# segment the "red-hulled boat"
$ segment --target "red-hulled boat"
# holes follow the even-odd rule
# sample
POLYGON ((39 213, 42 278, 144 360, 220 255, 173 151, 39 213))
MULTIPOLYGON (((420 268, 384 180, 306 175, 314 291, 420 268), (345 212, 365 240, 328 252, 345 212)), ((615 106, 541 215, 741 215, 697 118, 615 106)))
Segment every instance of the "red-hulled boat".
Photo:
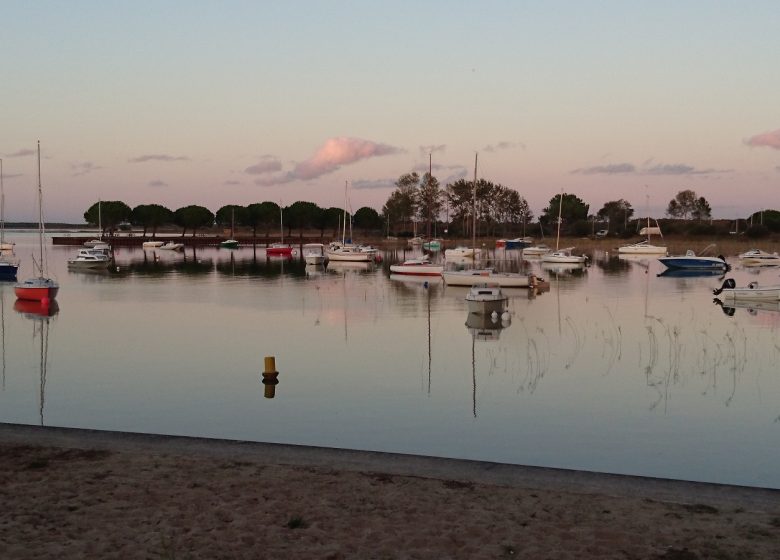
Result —
POLYGON ((47 278, 40 277, 26 280, 15 285, 14 289, 16 297, 21 300, 38 301, 45 303, 56 298, 59 289, 59 285, 55 280, 47 278))
POLYGON ((32 301, 38 301, 45 305, 55 298, 59 289, 59 285, 55 280, 45 277, 45 256, 43 248, 43 242, 44 224, 42 206, 42 195, 40 161, 40 142, 38 142, 38 191, 39 213, 39 245, 40 255, 37 263, 33 257, 34 268, 37 268, 38 277, 30 279, 17 283, 14 287, 16 297, 21 300, 32 301))
POLYGON ((294 249, 291 245, 282 243, 273 243, 266 248, 266 254, 269 256, 292 256, 294 249))

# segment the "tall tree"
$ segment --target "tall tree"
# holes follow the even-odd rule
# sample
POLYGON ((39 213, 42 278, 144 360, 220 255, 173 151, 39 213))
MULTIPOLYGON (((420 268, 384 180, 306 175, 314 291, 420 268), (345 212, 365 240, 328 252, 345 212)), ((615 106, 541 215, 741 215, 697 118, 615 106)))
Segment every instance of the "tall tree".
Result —
POLYGON ((667 209, 667 214, 674 218, 688 219, 697 217, 697 215, 702 215, 706 214, 706 218, 710 215, 709 205, 704 197, 698 197, 694 190, 687 189, 678 192, 674 199, 669 202, 667 209))
POLYGON ((300 230, 308 228, 313 228, 317 225, 322 209, 314 203, 310 202, 297 201, 288 207, 284 209, 284 223, 290 233, 294 227, 300 230))
POLYGON ((242 224, 252 228, 253 233, 253 237, 256 237, 258 228, 262 228, 267 233, 275 227, 278 228, 279 220, 279 205, 273 202, 267 201, 260 203, 255 203, 251 204, 246 207, 245 222, 242 224))
POLYGON ((218 225, 224 228, 229 227, 234 228, 235 225, 243 225, 247 220, 247 212, 246 207, 238 205, 225 205, 218 209, 215 216, 215 220, 218 225))
POLYGON ((555 195, 550 201, 548 206, 542 212, 541 220, 547 224, 556 223, 560 212, 561 219, 565 223, 572 223, 582 220, 587 220, 589 205, 584 203, 580 198, 573 194, 565 193, 555 195))
POLYGON ((597 213, 598 217, 603 220, 607 220, 611 228, 617 231, 623 231, 626 229, 628 222, 634 214, 634 210, 629 202, 621 198, 621 199, 607 202, 597 213))
POLYGON ((113 235, 113 233, 121 222, 127 221, 131 217, 132 211, 130 207, 125 203, 121 201, 100 201, 93 204, 84 214, 84 218, 87 223, 93 225, 100 223, 103 231, 108 231, 109 235, 113 235))
POLYGON ((212 226, 214 222, 214 215, 211 211, 204 207, 196 205, 191 205, 177 209, 174 213, 174 223, 182 228, 182 238, 185 234, 187 229, 191 229, 193 238, 195 236, 198 229, 212 226))
POLYGON ((431 234, 431 225, 433 221, 437 220, 443 206, 443 196, 437 179, 428 173, 425 173, 417 189, 415 199, 416 212, 417 216, 421 221, 425 221, 427 225, 426 232, 426 236, 430 238, 431 234))
POLYGON ((365 231, 372 230, 381 230, 383 224, 382 219, 375 209, 368 207, 362 207, 356 211, 354 217, 354 226, 365 231))
POLYGON ((168 208, 158 204, 148 204, 144 205, 139 205, 132 209, 131 222, 135 225, 143 227, 143 234, 145 238, 148 228, 152 228, 152 237, 156 236, 157 229, 162 226, 173 222, 173 212, 168 208))

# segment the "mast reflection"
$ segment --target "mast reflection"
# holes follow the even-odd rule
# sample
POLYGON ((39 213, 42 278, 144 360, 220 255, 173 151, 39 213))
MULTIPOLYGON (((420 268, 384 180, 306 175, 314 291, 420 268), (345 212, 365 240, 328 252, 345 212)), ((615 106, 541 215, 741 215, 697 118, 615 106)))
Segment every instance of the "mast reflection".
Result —
POLYGON ((51 319, 59 313, 59 307, 56 300, 51 300, 46 303, 39 301, 20 300, 16 299, 14 306, 14 310, 33 322, 33 342, 37 337, 39 341, 39 419, 40 425, 44 426, 45 393, 48 365, 49 328, 51 319))

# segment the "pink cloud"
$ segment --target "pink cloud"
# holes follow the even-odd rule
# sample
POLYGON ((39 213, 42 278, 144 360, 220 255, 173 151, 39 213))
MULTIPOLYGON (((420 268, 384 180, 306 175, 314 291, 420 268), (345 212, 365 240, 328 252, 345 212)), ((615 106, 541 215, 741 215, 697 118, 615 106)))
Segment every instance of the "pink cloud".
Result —
POLYGON ((365 159, 386 155, 401 153, 403 150, 389 145, 356 138, 338 137, 329 139, 307 160, 298 164, 290 171, 281 175, 264 179, 257 179, 256 184, 266 186, 281 184, 297 180, 310 180, 337 170, 343 165, 347 165, 365 159))
POLYGON ((773 131, 755 135, 747 139, 744 143, 752 147, 760 147, 764 146, 780 150, 780 129, 773 131))

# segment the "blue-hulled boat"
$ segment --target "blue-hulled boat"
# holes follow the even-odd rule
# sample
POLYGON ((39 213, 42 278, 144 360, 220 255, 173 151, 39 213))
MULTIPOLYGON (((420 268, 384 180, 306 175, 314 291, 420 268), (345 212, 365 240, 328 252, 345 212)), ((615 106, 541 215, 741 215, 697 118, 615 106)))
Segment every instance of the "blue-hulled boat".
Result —
POLYGON ((730 266, 722 255, 716 257, 704 256, 697 256, 692 250, 688 250, 684 256, 676 256, 662 257, 657 260, 669 268, 676 269, 690 269, 723 270, 729 270, 730 266))

